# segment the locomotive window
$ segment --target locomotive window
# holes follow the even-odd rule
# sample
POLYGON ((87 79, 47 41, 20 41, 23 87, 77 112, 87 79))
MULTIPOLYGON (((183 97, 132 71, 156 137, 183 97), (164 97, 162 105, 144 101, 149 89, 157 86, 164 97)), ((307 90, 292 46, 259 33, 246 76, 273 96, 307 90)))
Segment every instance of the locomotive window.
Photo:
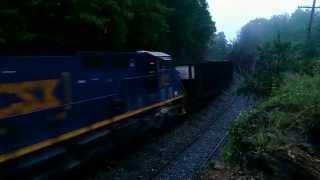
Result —
POLYGON ((104 59, 100 56, 87 56, 89 57, 84 57, 83 61, 82 62, 85 67, 93 69, 97 69, 102 68, 105 64, 105 63, 104 59))
POLYGON ((129 63, 130 64, 128 59, 113 59, 112 62, 112 66, 113 68, 122 69, 127 69, 129 67, 129 63))
POLYGON ((156 60, 150 60, 147 62, 149 66, 156 66, 156 60))

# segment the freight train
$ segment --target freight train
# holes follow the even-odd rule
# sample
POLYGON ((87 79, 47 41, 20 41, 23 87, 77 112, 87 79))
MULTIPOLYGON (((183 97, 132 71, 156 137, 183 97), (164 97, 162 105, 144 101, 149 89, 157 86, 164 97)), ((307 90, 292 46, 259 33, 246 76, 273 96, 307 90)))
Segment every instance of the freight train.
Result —
POLYGON ((109 53, 85 52, 70 56, 0 56, 0 179, 22 177, 34 177, 45 179, 53 174, 74 168, 100 153, 104 154, 115 143, 126 141, 139 133, 143 135, 145 131, 154 128, 161 128, 165 120, 176 120, 177 116, 185 114, 185 110, 191 111, 204 102, 220 93, 232 81, 232 64, 228 62, 205 62, 198 64, 187 64, 174 67, 171 56, 161 52, 140 51, 125 53, 109 53))
MULTIPOLYGON (((21 171, 28 171, 37 167, 41 169, 43 164, 50 161, 64 161, 77 153, 81 148, 86 149, 88 145, 92 147, 94 142, 111 133, 114 128, 124 124, 128 124, 134 118, 145 114, 152 118, 147 118, 148 124, 157 124, 158 115, 172 113, 183 113, 183 105, 184 93, 178 72, 173 68, 171 55, 159 52, 140 51, 129 53, 82 53, 72 56, 25 56, 17 57, 9 56, 0 58, 0 177, 6 177, 21 171)), ((78 162, 73 160, 68 166, 73 167, 78 162)))

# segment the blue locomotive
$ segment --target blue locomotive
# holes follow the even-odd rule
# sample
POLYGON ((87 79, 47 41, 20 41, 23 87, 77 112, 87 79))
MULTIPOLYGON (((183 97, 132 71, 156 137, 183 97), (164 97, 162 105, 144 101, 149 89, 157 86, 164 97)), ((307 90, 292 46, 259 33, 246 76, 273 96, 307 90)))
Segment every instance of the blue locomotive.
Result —
POLYGON ((140 51, 129 53, 82 53, 72 56, 45 56, 1 57, 0 68, 0 166, 10 167, 23 166, 54 157, 55 154, 59 154, 59 150, 52 151, 48 150, 70 141, 77 141, 84 144, 99 137, 102 129, 107 129, 115 124, 128 122, 130 118, 144 113, 161 111, 165 107, 176 105, 181 103, 183 99, 183 91, 178 72, 173 69, 170 55, 159 52, 140 51), (93 133, 100 132, 100 134, 93 133))

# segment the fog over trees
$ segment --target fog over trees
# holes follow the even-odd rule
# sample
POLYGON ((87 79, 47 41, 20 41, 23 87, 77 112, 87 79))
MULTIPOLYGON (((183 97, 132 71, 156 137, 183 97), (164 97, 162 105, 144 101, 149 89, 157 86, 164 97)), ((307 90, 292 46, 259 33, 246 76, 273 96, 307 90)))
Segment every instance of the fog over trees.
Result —
POLYGON ((291 15, 286 14, 280 15, 276 15, 269 19, 261 18, 256 19, 251 21, 244 26, 242 28, 236 40, 233 44, 233 47, 231 55, 234 60, 239 61, 246 62, 252 61, 257 59, 259 55, 259 51, 275 40, 279 39, 284 42, 289 42, 291 51, 295 56, 300 56, 304 55, 308 53, 314 56, 319 53, 320 41, 320 13, 318 12, 316 13, 314 22, 312 30, 312 46, 306 45, 307 35, 307 29, 310 16, 310 11, 306 11, 298 9, 291 15))

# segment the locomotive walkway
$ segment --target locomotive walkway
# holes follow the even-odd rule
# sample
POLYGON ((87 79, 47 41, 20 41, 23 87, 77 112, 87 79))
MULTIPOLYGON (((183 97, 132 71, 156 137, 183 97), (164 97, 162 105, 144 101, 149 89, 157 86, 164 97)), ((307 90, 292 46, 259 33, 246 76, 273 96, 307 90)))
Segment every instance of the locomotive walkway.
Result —
POLYGON ((165 179, 189 179, 198 177, 207 166, 211 160, 215 160, 219 154, 221 146, 226 140, 228 128, 231 122, 236 119, 239 113, 251 106, 252 102, 249 98, 236 95, 235 91, 238 86, 237 82, 216 100, 210 104, 207 108, 198 113, 191 116, 181 125, 177 128, 163 135, 152 140, 152 143, 145 145, 127 157, 111 166, 103 168, 94 173, 89 179, 165 179))

